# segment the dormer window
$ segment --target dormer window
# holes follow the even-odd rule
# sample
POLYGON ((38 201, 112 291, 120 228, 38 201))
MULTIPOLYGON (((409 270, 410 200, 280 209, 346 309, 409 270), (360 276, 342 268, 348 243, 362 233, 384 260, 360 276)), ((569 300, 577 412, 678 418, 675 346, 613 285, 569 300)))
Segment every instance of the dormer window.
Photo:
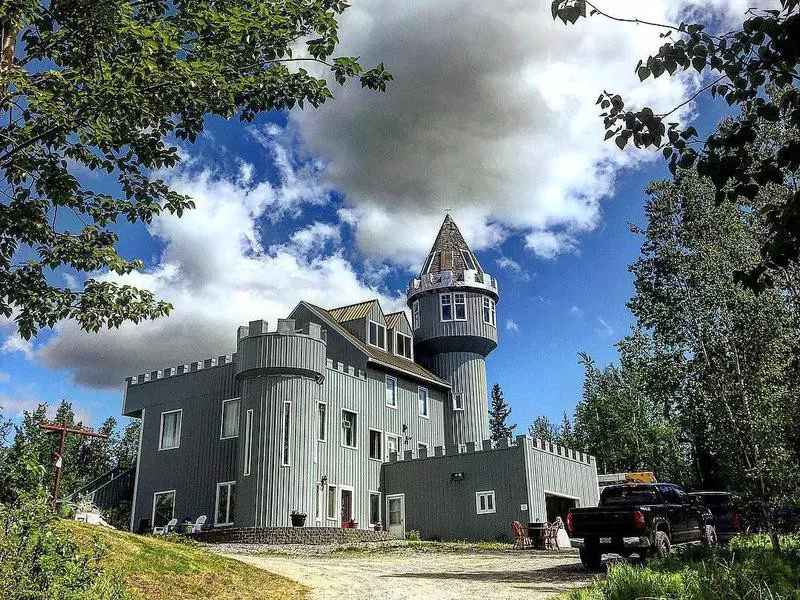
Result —
POLYGON ((412 359, 412 337, 396 331, 395 351, 395 355, 402 356, 410 360, 412 359))
POLYGON ((452 251, 447 251, 442 251, 440 259, 440 270, 453 270, 453 255, 452 251))
POLYGON ((475 270, 475 263, 472 256, 470 252, 466 250, 462 250, 461 252, 466 268, 470 270, 475 270))
POLYGON ((368 343, 371 345, 386 350, 386 327, 379 323, 370 320, 369 325, 369 330, 368 343))
POLYGON ((431 252, 428 257, 425 263, 421 272, 423 274, 425 274, 429 272, 433 264, 434 260, 435 257, 437 253, 435 252, 431 252))

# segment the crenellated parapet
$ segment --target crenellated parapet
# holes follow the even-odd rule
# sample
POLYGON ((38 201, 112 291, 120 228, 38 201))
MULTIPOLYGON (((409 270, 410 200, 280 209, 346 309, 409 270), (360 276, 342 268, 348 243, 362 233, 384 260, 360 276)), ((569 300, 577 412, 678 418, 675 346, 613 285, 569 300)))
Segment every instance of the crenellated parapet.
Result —
POLYGON ((155 381, 208 369, 232 363, 237 361, 237 354, 234 353, 205 359, 157 370, 128 377, 125 380, 127 385, 131 386, 155 381))
MULTIPOLYGON (((416 460, 482 452, 494 452, 520 448, 527 444, 531 449, 555 455, 565 459, 592 465, 594 461, 594 457, 586 453, 567 448, 539 438, 533 438, 527 435, 520 435, 513 438, 503 438, 495 442, 488 439, 483 440, 480 445, 470 442, 462 446, 436 446, 432 455, 429 455, 425 448, 420 448, 416 454, 410 450, 405 451, 402 456, 403 461, 416 460)), ((390 463, 397 462, 401 457, 398 453, 391 453, 388 458, 390 463)))
POLYGON ((247 326, 239 327, 237 335, 237 377, 238 381, 260 376, 298 376, 312 378, 321 383, 324 379, 326 368, 326 334, 317 323, 307 323, 304 328, 297 330, 293 319, 279 319, 275 331, 269 331, 267 322, 260 320, 251 321, 247 326))
POLYGON ((490 292, 496 301, 499 297, 498 282, 495 277, 487 273, 468 269, 461 272, 455 272, 451 270, 447 270, 440 272, 422 274, 419 278, 415 278, 410 281, 407 288, 407 298, 410 303, 421 295, 451 289, 458 290, 463 289, 490 292))

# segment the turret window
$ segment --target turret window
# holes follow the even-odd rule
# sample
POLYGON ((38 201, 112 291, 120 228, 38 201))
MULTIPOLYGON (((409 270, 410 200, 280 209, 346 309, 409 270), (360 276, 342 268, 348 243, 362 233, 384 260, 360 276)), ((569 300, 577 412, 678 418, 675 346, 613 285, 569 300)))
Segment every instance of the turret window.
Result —
POLYGON ((453 270, 453 258, 452 251, 442 251, 440 257, 440 270, 453 270))
POLYGON ((440 313, 441 321, 452 321, 453 317, 452 294, 448 293, 444 293, 439 295, 440 301, 440 313))
POLYGON ((386 330, 385 326, 373 321, 369 321, 369 333, 368 342, 370 345, 378 347, 385 350, 386 348, 386 330))
POLYGON ((397 331, 396 335, 395 354, 402 356, 408 359, 412 359, 412 338, 409 336, 397 331))
POLYGON ((496 327, 496 312, 495 303, 491 298, 483 297, 483 319, 484 323, 491 325, 496 327))
POLYGON ((416 331, 420 326, 420 309, 419 300, 415 300, 413 304, 412 314, 413 328, 416 331))
POLYGON ((472 256, 470 252, 462 249, 461 253, 465 263, 466 269, 475 270, 475 264, 472 256))
POLYGON ((464 411, 464 400, 463 393, 459 392, 453 392, 453 409, 457 411, 464 411))
POLYGON ((432 265, 437 252, 432 252, 428 257, 424 265, 422 270, 422 274, 425 274, 429 272, 432 265))
POLYGON ((455 319, 457 321, 467 321, 466 312, 466 298, 464 293, 454 293, 455 319))

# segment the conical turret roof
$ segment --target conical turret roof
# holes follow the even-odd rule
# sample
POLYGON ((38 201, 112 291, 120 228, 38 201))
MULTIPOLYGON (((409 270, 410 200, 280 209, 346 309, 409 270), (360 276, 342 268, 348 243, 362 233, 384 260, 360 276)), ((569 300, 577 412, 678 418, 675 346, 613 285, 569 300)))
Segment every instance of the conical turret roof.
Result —
POLYGON ((420 276, 427 274, 437 274, 443 271, 451 271, 457 276, 462 274, 466 270, 476 270, 482 275, 483 271, 477 259, 470 249, 451 215, 447 214, 441 226, 427 259, 423 265, 420 276))

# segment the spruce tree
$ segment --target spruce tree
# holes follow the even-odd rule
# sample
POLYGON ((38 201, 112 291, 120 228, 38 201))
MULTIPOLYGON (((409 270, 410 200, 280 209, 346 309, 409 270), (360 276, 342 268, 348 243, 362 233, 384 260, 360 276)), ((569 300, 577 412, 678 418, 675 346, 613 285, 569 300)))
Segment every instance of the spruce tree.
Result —
POLYGON ((490 420, 489 424, 491 440, 496 442, 501 439, 510 437, 517 424, 507 425, 507 420, 511 412, 511 408, 504 400, 504 396, 499 384, 495 383, 492 388, 491 393, 491 404, 489 412, 490 420))

